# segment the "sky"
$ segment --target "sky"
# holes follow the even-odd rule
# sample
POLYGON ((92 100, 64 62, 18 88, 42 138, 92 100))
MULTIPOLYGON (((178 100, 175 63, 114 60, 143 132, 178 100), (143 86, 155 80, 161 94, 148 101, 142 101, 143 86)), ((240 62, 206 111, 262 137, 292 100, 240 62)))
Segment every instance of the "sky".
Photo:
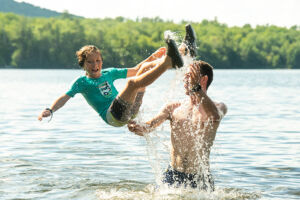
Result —
POLYGON ((113 18, 120 16, 131 19, 146 17, 153 18, 157 16, 165 20, 171 20, 175 22, 179 22, 183 20, 191 22, 200 22, 204 19, 211 20, 217 19, 220 23, 225 23, 230 26, 242 26, 246 24, 250 24, 253 26, 270 24, 285 27, 290 27, 294 25, 300 26, 300 0, 146 0, 84 0, 80 1, 76 0, 15 0, 18 2, 26 2, 44 8, 60 12, 67 11, 72 14, 90 18, 103 18, 108 17, 113 18))

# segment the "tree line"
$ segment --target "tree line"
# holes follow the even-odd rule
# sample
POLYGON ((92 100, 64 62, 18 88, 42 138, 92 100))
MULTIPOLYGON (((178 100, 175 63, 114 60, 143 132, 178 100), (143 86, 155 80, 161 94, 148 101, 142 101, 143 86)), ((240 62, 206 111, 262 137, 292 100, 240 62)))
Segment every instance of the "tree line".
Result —
MULTIPOLYGON (((101 50, 105 67, 132 67, 162 46, 166 46, 163 39, 165 30, 175 32, 179 44, 182 40, 185 33, 184 27, 187 22, 175 23, 171 21, 165 21, 159 18, 144 18, 132 20, 121 17, 114 18, 96 19, 77 18, 66 13, 59 17, 53 18, 44 18, 26 17, 9 13, 0 13, 0 67, 25 68, 78 68, 75 52, 86 44, 94 44, 101 50)), ((230 27, 215 20, 204 20, 200 23, 191 23, 197 35, 197 58, 208 62, 218 69, 236 69, 268 68, 272 69, 279 68, 300 68, 300 26, 295 26, 288 28, 269 25, 252 27, 248 24, 241 27, 230 27)))

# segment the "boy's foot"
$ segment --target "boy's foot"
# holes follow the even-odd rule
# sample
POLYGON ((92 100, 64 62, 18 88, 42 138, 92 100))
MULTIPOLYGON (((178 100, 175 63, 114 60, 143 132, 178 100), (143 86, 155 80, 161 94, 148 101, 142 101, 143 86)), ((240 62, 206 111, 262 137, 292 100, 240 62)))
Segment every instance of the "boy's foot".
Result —
POLYGON ((189 53, 187 51, 188 48, 191 57, 196 57, 196 36, 194 31, 191 25, 189 24, 188 23, 185 27, 186 31, 186 33, 183 43, 186 44, 187 48, 185 52, 185 54, 189 53))
POLYGON ((168 46, 167 53, 167 54, 172 60, 172 67, 175 68, 176 68, 176 66, 179 68, 181 68, 183 65, 184 64, 181 56, 176 45, 175 41, 169 38, 168 37, 165 41, 168 46))

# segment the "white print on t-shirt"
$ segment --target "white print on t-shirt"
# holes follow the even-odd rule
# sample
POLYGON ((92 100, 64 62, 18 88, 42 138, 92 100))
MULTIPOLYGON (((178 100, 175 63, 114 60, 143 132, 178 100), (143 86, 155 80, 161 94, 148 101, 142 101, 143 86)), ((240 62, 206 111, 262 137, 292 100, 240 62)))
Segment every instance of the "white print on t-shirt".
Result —
POLYGON ((110 97, 111 93, 112 95, 112 91, 111 87, 107 81, 104 82, 99 85, 98 86, 99 89, 101 93, 104 97, 110 97))

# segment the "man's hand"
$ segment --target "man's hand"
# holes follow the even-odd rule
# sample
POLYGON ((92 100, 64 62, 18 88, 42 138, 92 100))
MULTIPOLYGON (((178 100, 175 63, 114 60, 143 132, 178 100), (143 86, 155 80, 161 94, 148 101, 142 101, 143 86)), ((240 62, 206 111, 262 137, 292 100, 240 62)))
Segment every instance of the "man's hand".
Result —
POLYGON ((193 91, 192 93, 191 91, 193 87, 199 84, 201 85, 201 77, 200 70, 193 64, 191 64, 188 70, 190 70, 185 74, 184 81, 184 86, 186 90, 186 95, 194 95, 193 91))
POLYGON ((128 126, 129 131, 130 131, 136 134, 136 135, 143 136, 144 136, 144 133, 148 132, 146 123, 145 125, 137 124, 136 121, 130 120, 132 121, 129 121, 127 126, 128 126))
POLYGON ((192 64, 190 68, 189 67, 190 73, 189 71, 190 79, 190 86, 192 87, 196 85, 196 84, 200 84, 201 75, 200 73, 200 69, 196 66, 194 65, 196 64, 192 64))

